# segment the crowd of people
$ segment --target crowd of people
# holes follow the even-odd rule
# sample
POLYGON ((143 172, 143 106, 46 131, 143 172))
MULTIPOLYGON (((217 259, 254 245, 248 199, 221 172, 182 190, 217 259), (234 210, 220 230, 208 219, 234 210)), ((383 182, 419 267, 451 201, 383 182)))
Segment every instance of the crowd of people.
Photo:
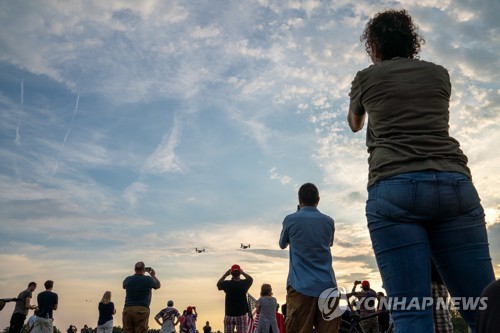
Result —
MULTIPOLYGON (((151 297, 151 290, 160 288, 161 284, 157 277, 154 269, 145 266, 143 262, 137 262, 134 268, 135 274, 126 277, 122 284, 126 292, 124 308, 122 313, 123 333, 144 333, 148 332, 151 297)), ((46 290, 37 295, 37 305, 31 304, 32 294, 38 285, 34 282, 30 282, 27 289, 21 292, 17 298, 15 308, 12 315, 9 328, 9 333, 21 333, 29 310, 35 310, 33 315, 29 319, 26 326, 25 333, 53 333, 53 313, 58 307, 58 295, 53 291, 54 281, 49 280, 44 283, 46 290)), ((168 301, 167 307, 161 310, 155 317, 156 322, 161 326, 161 333, 167 333, 176 332, 175 326, 179 326, 179 333, 196 333, 197 312, 195 307, 190 306, 180 314, 173 306, 173 301, 168 301)), ((111 291, 105 291, 98 305, 98 319, 95 333, 111 333, 114 327, 113 316, 117 311, 111 299, 111 291)), ((94 333, 94 331, 85 324, 80 333, 94 333)), ((74 325, 70 325, 66 333, 78 333, 77 329, 74 325)), ((211 328, 208 321, 203 329, 205 333, 211 333, 211 328)))
MULTIPOLYGON (((424 303, 433 293, 475 299, 499 292, 490 257, 484 211, 467 165, 468 160, 457 141, 449 135, 449 110, 451 87, 448 71, 443 66, 417 59, 424 41, 410 15, 404 10, 386 10, 370 18, 361 37, 373 64, 357 73, 352 83, 347 121, 353 132, 361 131, 367 118, 366 142, 369 155, 368 195, 366 214, 373 249, 388 298, 404 300, 399 306, 391 308, 390 312, 396 333, 432 332, 445 329, 437 322, 432 304, 424 303), (423 306, 411 307, 413 299, 423 306)), ((343 318, 322 299, 338 290, 330 249, 334 243, 335 221, 318 210, 319 192, 315 185, 308 183, 301 186, 298 192, 298 211, 284 218, 279 244, 282 249, 289 247, 290 259, 287 286, 286 316, 283 325, 279 325, 276 316, 277 303, 269 284, 263 284, 257 306, 259 317, 256 332, 321 333, 338 333, 343 318)), ((146 333, 150 313, 151 291, 161 286, 154 270, 139 262, 135 266, 135 274, 126 278, 123 283, 126 295, 123 317, 123 333, 146 333)), ((224 332, 248 332, 248 307, 246 295, 254 280, 238 265, 234 265, 217 281, 217 288, 225 293, 224 332)), ((19 333, 29 309, 36 309, 35 318, 27 324, 33 333, 52 333, 53 311, 57 310, 58 296, 52 291, 53 281, 46 281, 46 290, 38 295, 38 306, 29 303, 36 284, 32 283, 20 295, 11 322, 11 333, 19 333)), ((180 333, 196 333, 197 307, 189 307, 180 314, 169 300, 167 307, 154 316, 163 333, 173 333, 178 324, 180 333)), ((460 313, 472 332, 500 332, 498 313, 493 315, 499 296, 489 297, 487 309, 459 308, 460 313)), ((98 333, 111 333, 112 317, 115 312, 110 293, 106 291, 99 305, 98 333)), ((358 298, 373 298, 377 296, 366 281, 361 283, 362 290, 356 293, 358 298)), ((365 333, 378 331, 377 319, 361 321, 365 333)), ((360 316, 370 316, 369 305, 360 309, 360 316)), ((211 330, 208 321, 203 332, 211 330)))
MULTIPOLYGON (((161 284, 154 269, 145 266, 144 262, 137 262, 134 267, 134 274, 125 278, 122 285, 126 292, 124 307, 122 314, 122 329, 124 333, 147 333, 149 328, 150 306, 152 295, 152 290, 161 288, 161 284)), ((37 286, 35 282, 30 282, 27 289, 23 291, 18 295, 15 308, 11 318, 9 333, 21 333, 29 309, 35 310, 33 315, 29 319, 26 326, 25 333, 53 333, 53 313, 58 307, 58 295, 52 291, 55 282, 49 280, 45 282, 45 291, 38 294, 37 305, 31 304, 32 294, 37 286)), ((225 331, 237 329, 238 332, 247 332, 248 308, 247 293, 253 282, 252 277, 241 270, 240 265, 233 265, 221 278, 217 284, 218 289, 226 291, 226 302, 224 323, 225 331), (233 277, 225 282, 227 276, 233 277)), ((198 333, 197 324, 198 314, 195 306, 188 306, 181 314, 174 306, 174 302, 170 299, 166 306, 154 316, 154 320, 161 326, 160 333, 176 333, 178 328, 178 333, 198 333)), ((278 307, 276 300, 272 295, 272 290, 270 284, 264 284, 262 288, 262 296, 257 303, 257 311, 261 319, 256 332, 268 332, 263 328, 273 324, 274 332, 279 333, 276 324, 276 318, 271 318, 270 313, 274 317, 278 307)), ((111 291, 105 291, 98 305, 98 318, 95 333, 107 333, 112 333, 114 325, 113 317, 116 313, 115 305, 111 300, 111 291)), ((208 320, 202 328, 203 333, 211 333, 212 329, 208 320)), ((78 333, 77 327, 70 325, 65 333, 78 333)), ((85 324, 80 333, 94 333, 94 331, 85 324)))

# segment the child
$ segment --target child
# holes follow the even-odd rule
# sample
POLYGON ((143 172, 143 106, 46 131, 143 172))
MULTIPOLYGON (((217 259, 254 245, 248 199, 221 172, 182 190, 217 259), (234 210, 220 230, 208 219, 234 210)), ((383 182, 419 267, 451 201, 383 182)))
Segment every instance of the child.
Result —
POLYGON ((276 314, 277 305, 278 306, 276 298, 273 297, 272 288, 270 284, 263 284, 261 287, 261 297, 257 300, 256 310, 259 315, 259 320, 257 328, 257 333, 280 333, 277 327, 276 314))

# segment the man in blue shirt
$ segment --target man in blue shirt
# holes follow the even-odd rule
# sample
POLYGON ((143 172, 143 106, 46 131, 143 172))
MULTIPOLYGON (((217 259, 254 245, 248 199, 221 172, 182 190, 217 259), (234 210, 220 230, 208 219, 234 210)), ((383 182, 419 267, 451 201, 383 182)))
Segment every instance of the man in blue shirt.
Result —
POLYGON ((143 262, 137 262, 135 265, 135 274, 127 277, 123 282, 123 288, 126 289, 126 298, 122 317, 123 321, 123 329, 124 333, 147 333, 150 310, 149 308, 151 300, 151 289, 159 289, 161 285, 153 269, 149 268, 147 270, 150 276, 145 276, 146 268, 143 262))
POLYGON ((334 234, 334 222, 332 218, 321 213, 317 208, 319 201, 319 193, 315 184, 307 183, 300 187, 298 194, 299 204, 298 211, 285 217, 279 243, 280 247, 284 249, 290 244, 289 257, 289 272, 287 282, 287 315, 285 321, 286 332, 309 333, 315 328, 318 333, 333 333, 338 332, 341 317, 335 317, 330 315, 333 309, 320 308, 318 301, 319 297, 323 292, 330 293, 337 288, 334 272, 332 266, 332 259, 330 248, 333 244, 334 234))

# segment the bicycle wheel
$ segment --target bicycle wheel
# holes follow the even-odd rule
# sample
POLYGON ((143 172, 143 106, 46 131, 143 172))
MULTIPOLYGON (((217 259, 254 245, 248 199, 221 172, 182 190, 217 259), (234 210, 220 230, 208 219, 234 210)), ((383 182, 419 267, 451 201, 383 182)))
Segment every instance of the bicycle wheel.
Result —
POLYGON ((360 327, 359 323, 352 323, 348 321, 344 320, 342 320, 338 333, 364 333, 363 329, 360 327))

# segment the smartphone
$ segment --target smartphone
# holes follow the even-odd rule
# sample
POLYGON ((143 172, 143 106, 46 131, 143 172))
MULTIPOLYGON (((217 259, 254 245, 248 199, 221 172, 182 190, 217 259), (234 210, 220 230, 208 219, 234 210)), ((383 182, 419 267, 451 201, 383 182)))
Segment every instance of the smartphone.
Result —
POLYGON ((150 267, 145 267, 145 271, 149 273, 151 272, 152 268, 150 267))

